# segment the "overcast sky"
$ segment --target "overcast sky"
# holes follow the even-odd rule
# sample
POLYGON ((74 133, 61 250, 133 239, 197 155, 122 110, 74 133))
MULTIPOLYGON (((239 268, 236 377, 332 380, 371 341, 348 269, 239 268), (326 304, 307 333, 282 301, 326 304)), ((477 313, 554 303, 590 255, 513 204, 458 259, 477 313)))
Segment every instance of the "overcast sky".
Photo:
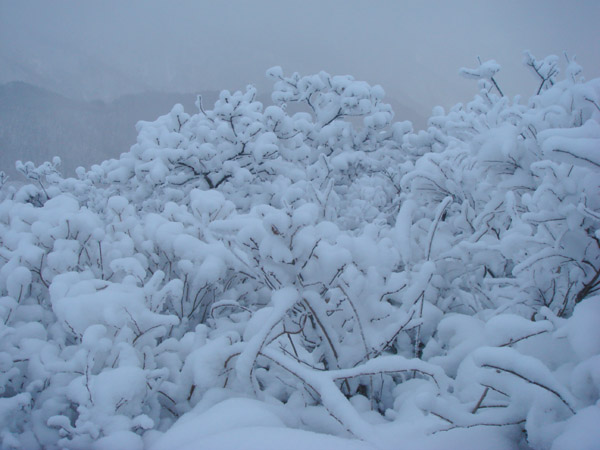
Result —
POLYGON ((476 56, 495 59, 504 67, 497 79, 506 94, 529 94, 534 90, 535 80, 522 64, 522 50, 529 49, 537 56, 566 51, 576 55, 588 79, 600 76, 600 1, 517 0, 485 1, 459 1, 259 0, 250 1, 66 0, 0 0, 0 82, 23 80, 75 97, 111 99, 124 93, 148 90, 191 92, 200 90, 241 89, 251 82, 265 90, 264 71, 274 65, 281 65, 285 72, 299 71, 306 74, 324 70, 333 74, 349 74, 374 84, 381 84, 389 95, 428 114, 434 105, 450 106, 459 101, 468 101, 475 91, 475 82, 459 78, 458 69, 463 66, 476 66, 476 56))

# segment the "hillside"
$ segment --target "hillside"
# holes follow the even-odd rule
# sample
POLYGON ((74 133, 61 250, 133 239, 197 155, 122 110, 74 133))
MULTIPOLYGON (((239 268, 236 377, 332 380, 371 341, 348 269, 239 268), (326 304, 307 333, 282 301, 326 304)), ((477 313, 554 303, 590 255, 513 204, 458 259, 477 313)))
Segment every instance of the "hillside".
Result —
MULTIPOLYGON (((195 110, 195 94, 166 94, 154 92, 123 96, 108 104, 100 101, 88 102, 70 99, 41 88, 23 82, 12 82, 0 86, 0 167, 14 179, 21 180, 14 169, 14 163, 18 159, 39 164, 59 154, 63 160, 62 169, 66 175, 73 175, 76 167, 81 166, 87 167, 105 160, 118 157, 120 153, 125 152, 135 143, 136 136, 135 125, 139 120, 153 120, 174 104, 181 103, 189 111, 195 110)), ((217 98, 219 92, 204 92, 203 96, 211 103, 217 98)))

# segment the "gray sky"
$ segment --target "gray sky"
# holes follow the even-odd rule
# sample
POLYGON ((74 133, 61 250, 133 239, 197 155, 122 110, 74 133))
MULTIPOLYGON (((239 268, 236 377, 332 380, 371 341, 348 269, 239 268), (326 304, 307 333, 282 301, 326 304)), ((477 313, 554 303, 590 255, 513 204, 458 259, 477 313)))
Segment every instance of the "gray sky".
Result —
POLYGON ((324 70, 333 74, 349 74, 374 84, 381 84, 388 94, 428 115, 432 107, 438 104, 448 107, 459 101, 468 101, 476 90, 475 82, 458 77, 458 69, 463 66, 476 66, 476 56, 495 59, 504 67, 497 79, 508 95, 532 93, 536 85, 535 79, 522 64, 522 51, 529 48, 538 58, 551 53, 562 55, 563 50, 576 55, 588 79, 600 76, 600 1, 516 0, 487 1, 295 0, 214 1, 102 0, 0 0, 0 82, 23 80, 78 98, 113 98, 124 93, 148 90, 191 92, 201 90, 240 89, 252 82, 262 90, 268 88, 264 78, 265 69, 280 64, 286 73, 297 71, 306 74, 324 70))

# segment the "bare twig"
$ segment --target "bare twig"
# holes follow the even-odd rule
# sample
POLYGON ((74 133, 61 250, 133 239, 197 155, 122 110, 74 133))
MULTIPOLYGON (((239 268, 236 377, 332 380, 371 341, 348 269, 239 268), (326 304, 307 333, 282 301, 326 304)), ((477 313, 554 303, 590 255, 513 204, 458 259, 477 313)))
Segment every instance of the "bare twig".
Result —
POLYGON ((430 259, 432 243, 439 223, 445 211, 452 201, 452 197, 448 196, 442 202, 438 207, 436 211, 436 216, 430 228, 428 235, 428 242, 426 256, 427 261, 430 259))
POLYGON ((477 403, 471 412, 473 414, 475 414, 481 406, 483 402, 489 391, 489 387, 485 387, 485 388, 482 394, 477 403))
POLYGON ((471 428, 481 426, 495 427, 499 427, 515 425, 519 425, 525 423, 526 419, 521 420, 512 422, 494 423, 479 423, 463 425, 455 425, 451 427, 435 431, 431 434, 436 434, 436 433, 449 431, 458 428, 471 428))
POLYGON ((560 393, 549 387, 536 381, 532 380, 517 372, 513 370, 489 364, 483 364, 482 367, 489 368, 508 373, 513 375, 529 383, 539 387, 551 393, 557 397, 573 414, 576 414, 574 410, 566 400, 562 397, 560 393))

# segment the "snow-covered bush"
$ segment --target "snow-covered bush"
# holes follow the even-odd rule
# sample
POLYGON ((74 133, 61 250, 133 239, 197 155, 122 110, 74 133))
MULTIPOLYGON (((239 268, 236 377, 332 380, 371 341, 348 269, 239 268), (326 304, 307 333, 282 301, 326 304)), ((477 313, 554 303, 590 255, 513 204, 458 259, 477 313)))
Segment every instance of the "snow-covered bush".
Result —
POLYGON ((572 436, 597 432, 591 424, 600 414, 600 339, 596 325, 600 317, 600 170, 600 80, 583 81, 575 61, 568 61, 565 80, 557 79, 559 62, 552 56, 540 61, 528 53, 524 61, 541 80, 538 93, 526 103, 506 98, 495 80, 500 67, 494 60, 460 72, 479 81, 480 92, 471 103, 457 105, 447 113, 436 107, 427 129, 414 134, 409 122, 394 123, 382 89, 344 75, 285 76, 279 67, 266 73, 274 83, 273 106, 262 106, 251 86, 244 92, 223 92, 211 111, 198 98, 198 113, 190 115, 179 105, 154 122, 139 122, 137 143, 121 157, 77 172, 78 179, 60 177, 58 159, 40 166, 18 163, 18 168, 32 183, 16 189, 4 185, 0 205, 0 438, 2 448, 143 448, 184 441, 185 424, 241 407, 256 411, 255 421, 238 417, 240 425, 286 427, 359 439, 374 447, 395 448, 399 439, 447 443, 468 433, 514 447, 573 448, 572 436), (287 104, 295 102, 301 112, 288 115, 287 104))

